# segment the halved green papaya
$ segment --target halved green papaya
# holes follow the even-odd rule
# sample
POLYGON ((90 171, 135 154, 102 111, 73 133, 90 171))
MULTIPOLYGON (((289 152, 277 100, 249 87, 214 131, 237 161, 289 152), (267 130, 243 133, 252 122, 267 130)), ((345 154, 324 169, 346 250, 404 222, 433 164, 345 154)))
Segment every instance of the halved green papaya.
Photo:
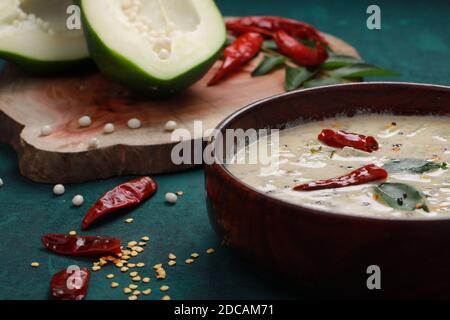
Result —
POLYGON ((180 91, 198 81, 210 68, 216 59, 226 39, 226 30, 222 15, 212 0, 78 0, 82 10, 84 31, 91 56, 103 74, 124 85, 142 93, 153 96, 166 96, 180 91))

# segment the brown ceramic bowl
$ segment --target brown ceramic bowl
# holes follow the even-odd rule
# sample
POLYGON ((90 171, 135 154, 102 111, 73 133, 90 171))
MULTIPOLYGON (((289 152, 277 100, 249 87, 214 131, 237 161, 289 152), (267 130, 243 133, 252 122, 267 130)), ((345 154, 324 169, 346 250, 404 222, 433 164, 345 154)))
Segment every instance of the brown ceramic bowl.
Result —
MULTIPOLYGON (((288 203, 260 192, 235 177, 219 162, 205 167, 207 203, 210 220, 214 228, 225 243, 234 248, 245 257, 257 262, 255 268, 262 266, 296 281, 298 285, 308 288, 308 292, 326 296, 332 295, 359 297, 369 296, 396 297, 450 297, 450 217, 437 220, 389 219, 367 217, 326 212, 288 203), (378 265, 381 270, 381 290, 368 290, 366 283, 368 276, 367 267, 371 265, 378 265)), ((223 121, 217 128, 222 133, 225 129, 274 128, 283 128, 287 123, 304 118, 309 119, 321 119, 343 113, 351 115, 360 108, 374 113, 387 112, 402 115, 450 115, 450 87, 420 84, 374 82, 340 85, 316 88, 283 94, 257 102, 238 111, 223 121)))

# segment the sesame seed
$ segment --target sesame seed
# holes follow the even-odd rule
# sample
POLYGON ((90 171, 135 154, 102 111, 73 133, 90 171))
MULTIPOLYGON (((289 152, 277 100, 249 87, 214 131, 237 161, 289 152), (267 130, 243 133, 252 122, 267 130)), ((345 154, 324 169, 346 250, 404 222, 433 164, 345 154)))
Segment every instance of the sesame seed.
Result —
POLYGON ((143 252, 144 250, 145 249, 139 246, 135 246, 134 248, 133 246, 133 250, 139 253, 143 252))
POLYGON ((191 256, 193 258, 198 258, 199 256, 199 254, 197 253, 192 253, 191 256))
POLYGON ((31 265, 32 267, 36 268, 40 266, 40 263, 38 262, 32 262, 31 265))
POLYGON ((123 293, 128 294, 132 292, 133 291, 129 288, 124 288, 123 291, 123 293))
POLYGON ((171 253, 168 255, 168 258, 171 260, 175 260, 177 258, 175 254, 171 253))
POLYGON ((92 267, 92 269, 94 272, 99 270, 102 268, 100 266, 96 265, 92 267))
POLYGON ((129 273, 131 277, 134 277, 138 275, 138 272, 136 271, 131 272, 129 273))
POLYGON ((133 290, 137 289, 138 287, 139 286, 135 284, 131 284, 127 287, 133 290))
POLYGON ((206 253, 209 254, 214 254, 215 253, 215 249, 214 248, 210 248, 206 250, 206 253))
POLYGON ((133 295, 139 296, 141 293, 142 292, 138 290, 134 290, 136 291, 133 291, 133 295))
POLYGON ((141 246, 146 246, 147 243, 145 242, 139 242, 138 245, 141 246))
POLYGON ((160 291, 165 292, 169 290, 171 288, 169 286, 165 285, 164 285, 160 287, 160 291))
POLYGON ((138 254, 138 252, 136 251, 132 251, 131 254, 132 257, 136 257, 138 254))
POLYGON ((139 276, 135 276, 137 277, 133 277, 132 280, 133 281, 137 282, 141 281, 141 277, 139 276))
POLYGON ((141 280, 145 283, 148 283, 152 280, 148 277, 146 277, 141 280))
POLYGON ((78 233, 74 230, 73 230, 69 232, 69 235, 72 236, 76 236, 77 234, 78 233))
POLYGON ((147 236, 145 236, 140 239, 144 241, 148 241, 151 239, 147 236))
POLYGON ((167 300, 165 301, 170 300, 171 300, 171 297, 167 295, 164 296, 160 299, 163 300, 167 300))
POLYGON ((160 263, 161 264, 157 264, 153 266, 154 269, 158 269, 162 268, 162 264, 160 263))
POLYGON ((124 221, 127 223, 131 223, 135 220, 133 218, 129 218, 124 221))
POLYGON ((110 279, 114 278, 114 274, 110 274, 106 275, 106 278, 110 279))
POLYGON ((194 261, 194 259, 188 258, 190 259, 186 259, 185 262, 187 264, 192 264, 194 261))
POLYGON ((139 298, 135 295, 130 295, 128 298, 128 300, 136 300, 139 298))
POLYGON ((125 266, 120 269, 121 272, 125 272, 129 270, 129 268, 125 266))
POLYGON ((127 263, 127 265, 129 268, 133 268, 136 267, 136 264, 132 263, 127 263))
POLYGON ((178 196, 183 196, 184 194, 184 192, 182 191, 177 191, 176 194, 178 196))
POLYGON ((145 295, 148 295, 152 293, 152 290, 151 289, 147 289, 141 292, 145 295))
POLYGON ((145 266, 145 263, 141 262, 139 264, 138 262, 136 266, 139 268, 141 268, 145 266))
POLYGON ((127 245, 127 247, 131 249, 132 248, 137 245, 137 242, 135 241, 130 241, 127 245))
POLYGON ((119 285, 120 284, 116 282, 112 282, 111 285, 112 288, 117 288, 119 285))
POLYGON ((170 260, 168 263, 169 266, 175 266, 176 265, 176 261, 174 260, 170 260))

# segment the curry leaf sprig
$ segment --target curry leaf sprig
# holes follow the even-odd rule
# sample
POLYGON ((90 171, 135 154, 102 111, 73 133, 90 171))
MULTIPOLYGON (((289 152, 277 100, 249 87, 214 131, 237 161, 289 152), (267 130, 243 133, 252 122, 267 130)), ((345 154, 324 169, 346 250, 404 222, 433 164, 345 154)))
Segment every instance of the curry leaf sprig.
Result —
POLYGON ((379 76, 399 76, 399 73, 391 70, 378 67, 372 64, 367 63, 360 59, 346 55, 336 54, 330 51, 328 59, 320 66, 312 68, 308 68, 298 65, 292 60, 278 52, 275 44, 271 40, 266 40, 263 45, 264 57, 252 73, 252 77, 262 76, 270 73, 284 66, 285 70, 285 90, 290 91, 302 87, 307 88, 326 85, 343 83, 356 80, 361 81, 364 77, 379 76))

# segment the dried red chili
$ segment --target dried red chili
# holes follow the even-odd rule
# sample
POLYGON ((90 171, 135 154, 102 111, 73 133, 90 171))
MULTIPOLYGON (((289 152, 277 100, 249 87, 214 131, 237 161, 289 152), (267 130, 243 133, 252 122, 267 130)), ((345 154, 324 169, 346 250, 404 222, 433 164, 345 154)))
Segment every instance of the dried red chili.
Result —
POLYGON ((98 200, 88 211, 82 222, 82 228, 85 229, 92 225, 93 223, 106 216, 121 209, 122 209, 137 205, 154 194, 157 190, 157 184, 149 177, 142 177, 137 179, 136 179, 120 185, 109 191, 98 200))
POLYGON ((327 44, 327 41, 322 37, 317 29, 306 23, 292 19, 273 16, 251 16, 235 19, 231 19, 226 22, 227 29, 236 34, 241 34, 245 32, 257 32, 262 34, 272 36, 277 30, 283 30, 294 37, 306 40, 312 40, 327 44))
POLYGON ((119 239, 111 237, 95 236, 74 236, 62 234, 47 234, 42 237, 42 241, 45 247, 49 250, 62 255, 79 256, 98 256, 117 255, 121 254, 121 242, 119 239))
POLYGON ((300 42, 295 38, 283 30, 278 30, 274 35, 274 39, 281 53, 282 53, 292 59, 299 64, 305 66, 316 66, 322 64, 328 57, 328 52, 321 42, 316 42, 315 48, 308 47, 300 42))
POLYGON ((379 145, 375 138, 371 136, 367 136, 359 134, 344 132, 346 131, 327 129, 323 129, 321 133, 319 134, 318 139, 329 146, 338 148, 342 148, 346 146, 361 150, 368 152, 372 152, 378 150, 379 145))
POLYGON ((90 271, 86 268, 79 268, 75 266, 71 266, 55 274, 52 278, 50 286, 51 291, 51 295, 54 299, 63 300, 80 300, 84 299, 87 293, 88 286, 90 278, 90 271))
POLYGON ((346 175, 335 178, 324 180, 319 180, 295 186, 293 189, 297 191, 310 191, 324 189, 334 188, 338 188, 367 183, 372 181, 383 180, 387 178, 388 174, 386 170, 373 164, 370 164, 363 167, 357 169, 353 171, 346 175))
POLYGON ((264 41, 264 38, 258 33, 252 32, 248 32, 239 36, 232 44, 225 48, 224 53, 224 58, 222 66, 220 68, 209 82, 208 85, 214 85, 221 81, 225 76, 237 70, 249 61, 259 52, 264 41))

